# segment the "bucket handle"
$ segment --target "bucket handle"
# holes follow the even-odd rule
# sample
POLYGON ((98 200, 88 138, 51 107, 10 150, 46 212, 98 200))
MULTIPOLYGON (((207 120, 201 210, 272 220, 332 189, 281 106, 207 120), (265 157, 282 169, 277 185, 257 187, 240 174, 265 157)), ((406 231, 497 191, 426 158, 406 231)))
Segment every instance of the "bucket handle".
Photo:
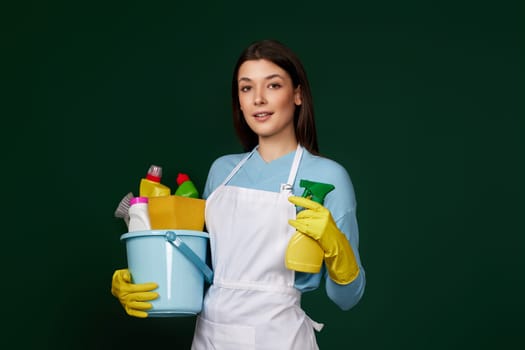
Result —
POLYGON ((175 232, 171 231, 166 231, 166 239, 169 243, 175 247, 192 263, 202 272, 206 280, 211 285, 213 281, 213 272, 200 258, 188 245, 179 238, 175 232))

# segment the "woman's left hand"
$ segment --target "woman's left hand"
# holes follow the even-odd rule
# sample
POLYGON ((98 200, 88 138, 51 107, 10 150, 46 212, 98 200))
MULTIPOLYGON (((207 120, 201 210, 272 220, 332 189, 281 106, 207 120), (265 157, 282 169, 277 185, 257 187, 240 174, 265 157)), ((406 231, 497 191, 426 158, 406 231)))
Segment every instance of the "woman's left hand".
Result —
POLYGON ((325 263, 330 276, 336 283, 343 284, 347 284, 353 281, 359 275, 359 268, 353 251, 347 238, 338 228, 329 210, 320 204, 309 199, 296 196, 289 196, 289 202, 306 209, 299 212, 295 220, 290 219, 288 223, 300 232, 316 240, 324 251, 325 263))

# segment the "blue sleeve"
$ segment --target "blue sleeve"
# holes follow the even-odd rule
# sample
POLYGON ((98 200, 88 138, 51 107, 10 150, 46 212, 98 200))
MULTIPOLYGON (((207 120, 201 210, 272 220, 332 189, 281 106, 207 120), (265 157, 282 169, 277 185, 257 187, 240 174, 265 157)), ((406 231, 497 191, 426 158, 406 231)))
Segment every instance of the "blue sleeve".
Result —
POLYGON ((356 213, 356 203, 354 187, 348 174, 345 169, 341 167, 339 171, 339 176, 334 179, 339 189, 338 193, 334 190, 333 198, 328 197, 325 203, 327 207, 331 212, 337 225, 340 230, 348 239, 355 255, 360 271, 358 277, 353 281, 346 285, 342 285, 335 283, 329 276, 327 272, 325 276, 326 281, 325 286, 328 297, 343 310, 348 310, 357 304, 361 298, 364 292, 366 281, 365 272, 361 262, 359 251, 359 231, 356 213))
POLYGON ((328 297, 339 307, 344 310, 348 310, 355 306, 361 299, 365 290, 366 280, 365 270, 362 265, 359 252, 359 231, 356 212, 356 201, 354 188, 349 175, 345 168, 338 163, 325 158, 312 156, 305 159, 304 166, 304 172, 300 173, 301 178, 305 178, 316 181, 333 184, 336 188, 327 195, 323 205, 330 211, 339 229, 348 239, 356 257, 360 272, 357 278, 347 285, 341 285, 334 282, 329 276, 324 265, 322 270, 319 274, 309 275, 308 276, 298 275, 299 279, 296 279, 297 285, 304 291, 314 289, 321 276, 325 281, 325 287, 328 297))
POLYGON ((218 185, 217 183, 218 181, 218 177, 216 173, 217 164, 217 160, 215 160, 212 164, 209 170, 202 196, 203 199, 207 199, 209 196, 215 189, 218 185))

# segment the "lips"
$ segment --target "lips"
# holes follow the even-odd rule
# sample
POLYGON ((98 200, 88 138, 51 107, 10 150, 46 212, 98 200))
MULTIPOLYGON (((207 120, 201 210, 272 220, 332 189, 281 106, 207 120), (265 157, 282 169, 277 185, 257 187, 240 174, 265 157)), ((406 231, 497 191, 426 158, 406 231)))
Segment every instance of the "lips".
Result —
POLYGON ((255 119, 261 121, 267 120, 269 118, 273 115, 273 112, 266 111, 263 111, 259 112, 252 114, 255 119))

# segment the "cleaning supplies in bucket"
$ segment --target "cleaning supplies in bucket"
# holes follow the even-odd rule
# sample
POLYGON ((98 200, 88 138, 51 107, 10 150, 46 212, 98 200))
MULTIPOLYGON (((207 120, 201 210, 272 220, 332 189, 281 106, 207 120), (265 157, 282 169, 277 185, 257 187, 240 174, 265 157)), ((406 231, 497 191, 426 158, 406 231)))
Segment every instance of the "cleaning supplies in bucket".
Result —
MULTIPOLYGON (((324 255, 324 251, 314 239, 298 231, 297 230, 290 240, 286 251, 285 260, 286 267, 292 270, 310 273, 318 273, 322 265, 324 255)), ((322 205, 326 195, 335 188, 332 184, 328 184, 301 179, 300 185, 304 190, 302 196, 310 199, 322 205)))
POLYGON ((195 186, 186 173, 179 173, 177 177, 178 188, 176 190, 174 195, 150 198, 149 205, 149 215, 152 229, 175 229, 198 230, 203 230, 204 226, 204 220, 205 200, 198 198, 199 194, 195 186))
POLYGON ((204 218, 205 200, 198 198, 199 194, 187 174, 180 173, 177 179, 178 189, 177 195, 170 195, 171 189, 161 183, 162 171, 161 166, 151 165, 146 178, 141 178, 139 196, 135 197, 130 191, 120 202, 114 216, 125 219, 129 231, 121 236, 121 241, 125 242, 128 266, 133 283, 155 282, 159 285, 155 292, 159 293, 159 298, 152 301, 153 308, 147 311, 150 317, 163 317, 195 315, 201 311, 205 281, 211 284, 213 280, 213 272, 206 264, 208 234, 204 231, 204 218))
POLYGON ((149 317, 174 317, 195 315, 201 311, 204 291, 204 282, 212 283, 213 277, 213 272, 205 263, 208 234, 202 231, 182 230, 148 230, 150 231, 130 232, 121 236, 121 240, 125 242, 126 246, 128 265, 134 283, 145 283, 153 281, 157 283, 159 288, 154 291, 159 292, 159 298, 152 301, 152 309, 147 310, 149 317))

